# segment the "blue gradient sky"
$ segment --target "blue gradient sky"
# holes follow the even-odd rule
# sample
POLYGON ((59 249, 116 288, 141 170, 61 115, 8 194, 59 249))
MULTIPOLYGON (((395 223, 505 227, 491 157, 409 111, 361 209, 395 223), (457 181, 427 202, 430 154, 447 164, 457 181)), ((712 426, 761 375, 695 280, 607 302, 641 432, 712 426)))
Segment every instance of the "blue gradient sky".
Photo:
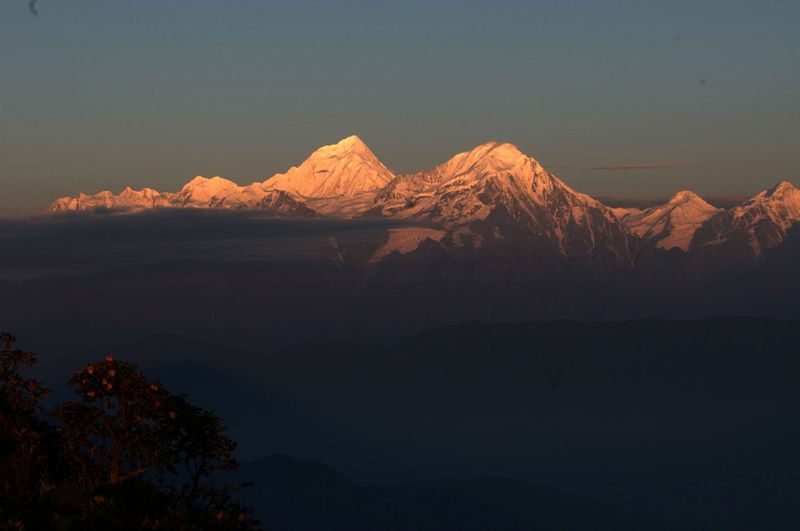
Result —
POLYGON ((0 5, 0 215, 42 210, 55 196, 122 188, 126 184, 176 190, 193 175, 222 175, 243 183, 260 180, 299 162, 316 147, 354 133, 362 137, 388 166, 399 172, 427 168, 488 139, 510 140, 574 187, 589 194, 634 197, 662 196, 684 188, 711 195, 753 193, 783 179, 800 180, 800 1, 708 1, 406 1, 126 0, 39 0, 40 17, 28 14, 25 0, 4 0, 0 5), (692 165, 673 169, 593 170, 597 166, 658 163, 692 165))

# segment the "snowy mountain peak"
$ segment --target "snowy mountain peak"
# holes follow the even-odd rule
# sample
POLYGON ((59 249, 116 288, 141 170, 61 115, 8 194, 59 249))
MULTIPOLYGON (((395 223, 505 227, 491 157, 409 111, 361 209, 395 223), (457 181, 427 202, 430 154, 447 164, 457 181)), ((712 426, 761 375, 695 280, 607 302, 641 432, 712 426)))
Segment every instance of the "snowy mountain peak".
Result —
POLYGON ((422 217, 435 221, 445 221, 449 223, 467 223, 487 216, 494 205, 484 204, 489 197, 481 192, 487 187, 507 189, 506 199, 538 193, 542 183, 549 187, 557 181, 551 176, 533 159, 525 155, 513 144, 493 141, 481 144, 469 150, 456 154, 445 162, 429 170, 398 176, 376 195, 373 211, 385 215, 407 217, 422 217))
POLYGON ((705 222, 721 210, 709 204, 694 192, 684 190, 675 194, 667 203, 642 210, 638 209, 614 209, 615 213, 619 218, 633 233, 642 238, 656 242, 656 247, 664 249, 678 248, 687 251, 690 246, 695 233, 705 222))
POLYGON ((218 176, 208 178, 201 176, 197 176, 183 186, 183 189, 192 188, 217 189, 229 187, 232 185, 236 187, 236 184, 229 180, 218 176))
POLYGON ((222 200, 226 196, 240 191, 240 186, 229 180, 219 177, 206 178, 201 176, 197 176, 188 183, 177 193, 175 198, 178 203, 183 206, 196 206, 201 207, 208 204, 213 204, 218 201, 222 200))
POLYGON ((359 159, 365 162, 379 166, 383 166, 370 148, 356 135, 351 135, 334 144, 323 146, 314 151, 303 164, 313 163, 322 165, 329 164, 334 160, 354 158, 359 159))
POLYGON ((784 181, 769 189, 761 192, 752 198, 717 217, 705 227, 697 242, 698 246, 709 247, 718 247, 728 245, 741 248, 748 248, 753 256, 759 256, 767 249, 775 247, 783 242, 792 228, 800 223, 800 191, 789 182, 784 181))
POLYGON ((317 151, 328 154, 340 154, 348 152, 354 152, 367 153, 374 156, 368 146, 356 135, 351 135, 341 140, 335 144, 320 147, 317 151))
POLYGON ((263 188, 269 190, 281 190, 303 199, 323 199, 360 196, 366 194, 374 195, 395 177, 393 173, 381 163, 367 145, 359 137, 352 135, 335 144, 321 147, 315 151, 298 167, 293 167, 283 174, 278 174, 264 181, 263 188))
POLYGON ((705 202, 702 198, 693 192, 688 190, 683 190, 678 192, 669 200, 668 204, 680 204, 690 202, 700 201, 705 202))
POLYGON ((457 155, 445 164, 450 166, 457 165, 465 169, 472 169, 484 171, 507 172, 517 169, 522 169, 525 165, 534 172, 543 172, 543 168, 537 161, 521 152, 518 147, 510 143, 492 141, 477 146, 471 150, 457 155))
POLYGON ((427 171, 399 176, 378 194, 371 212, 379 215, 437 223, 448 230, 449 237, 455 246, 466 245, 479 246, 488 240, 503 241, 511 234, 524 234, 524 238, 535 239, 556 253, 569 256, 585 256, 593 252, 600 241, 606 242, 615 260, 627 260, 629 255, 628 242, 629 233, 607 207, 587 196, 575 192, 511 143, 488 142, 454 156, 449 160, 427 171))
POLYGON ((205 182, 209 180, 209 179, 203 176, 198 175, 185 184, 183 188, 189 187, 200 186, 204 184, 205 182))
POLYGON ((743 213, 754 206, 761 205, 769 205, 773 209, 784 210, 788 209, 789 213, 793 215, 796 211, 800 216, 800 191, 791 183, 787 181, 782 181, 771 188, 761 192, 748 201, 738 206, 733 210, 737 213, 743 213))
POLYGON ((99 207, 135 209, 159 207, 238 208, 267 208, 306 215, 319 213, 339 217, 352 217, 360 214, 371 206, 376 193, 396 176, 381 163, 367 145, 358 136, 352 135, 334 144, 318 148, 299 167, 294 167, 263 182, 242 186, 218 176, 209 178, 197 176, 187 183, 176 193, 163 193, 150 189, 144 189, 138 192, 127 186, 119 195, 106 191, 91 195, 81 194, 77 197, 60 198, 49 207, 50 212, 65 210, 85 210, 99 207))
POLYGON ((513 164, 516 160, 527 156, 520 151, 518 147, 510 143, 504 142, 491 141, 479 145, 467 152, 468 158, 488 158, 513 164))
POLYGON ((793 195, 799 191, 793 186, 793 184, 787 181, 782 181, 775 186, 765 192, 766 197, 784 198, 788 195, 793 195))

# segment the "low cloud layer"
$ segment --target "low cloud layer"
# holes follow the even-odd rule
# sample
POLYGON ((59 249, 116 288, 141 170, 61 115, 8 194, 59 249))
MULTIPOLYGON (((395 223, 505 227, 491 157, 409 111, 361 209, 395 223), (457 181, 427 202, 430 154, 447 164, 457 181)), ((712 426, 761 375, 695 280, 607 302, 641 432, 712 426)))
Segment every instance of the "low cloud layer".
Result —
POLYGON ((76 213, 20 219, 0 219, 0 245, 5 250, 4 259, 0 265, 0 279, 10 279, 47 276, 59 274, 78 274, 178 261, 228 262, 233 261, 290 261, 307 260, 331 250, 332 242, 363 242, 377 246, 385 238, 389 228, 399 226, 396 222, 381 220, 332 220, 276 219, 255 211, 228 211, 184 209, 172 210, 165 209, 135 214, 105 213, 76 213))

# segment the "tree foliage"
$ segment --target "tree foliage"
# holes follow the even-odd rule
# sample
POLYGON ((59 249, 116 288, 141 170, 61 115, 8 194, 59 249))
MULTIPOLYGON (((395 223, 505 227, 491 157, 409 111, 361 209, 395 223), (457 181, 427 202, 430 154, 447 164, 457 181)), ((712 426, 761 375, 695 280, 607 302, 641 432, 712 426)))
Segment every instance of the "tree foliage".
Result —
POLYGON ((185 396, 172 394, 157 381, 149 381, 135 365, 109 357, 78 370, 69 380, 77 398, 57 406, 46 416, 39 402, 47 395, 40 383, 24 374, 35 367, 36 356, 12 347, 16 338, 2 333, 3 348, 0 352, 0 529, 253 529, 256 524, 249 510, 234 502, 231 487, 213 483, 213 472, 237 467, 233 455, 235 445, 217 416, 188 402, 185 396))

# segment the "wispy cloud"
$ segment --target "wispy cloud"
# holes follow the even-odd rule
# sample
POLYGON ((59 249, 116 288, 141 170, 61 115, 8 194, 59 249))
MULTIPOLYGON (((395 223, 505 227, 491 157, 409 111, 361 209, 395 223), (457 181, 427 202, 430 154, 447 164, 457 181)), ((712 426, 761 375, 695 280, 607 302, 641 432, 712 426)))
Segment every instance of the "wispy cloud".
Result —
POLYGON ((626 170, 652 170, 665 169, 688 168, 696 167, 696 165, 692 163, 626 163, 622 164, 614 164, 591 167, 591 170, 609 171, 626 170))

